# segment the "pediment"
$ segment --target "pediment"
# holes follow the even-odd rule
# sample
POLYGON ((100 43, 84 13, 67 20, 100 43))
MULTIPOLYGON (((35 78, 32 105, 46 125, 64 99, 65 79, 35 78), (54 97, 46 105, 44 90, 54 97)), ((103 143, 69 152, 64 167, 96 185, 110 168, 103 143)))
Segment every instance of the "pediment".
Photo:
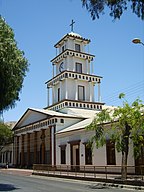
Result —
POLYGON ((41 111, 36 110, 32 109, 27 109, 27 110, 19 120, 14 127, 13 130, 18 129, 18 128, 26 126, 31 124, 45 119, 48 118, 49 115, 41 112, 41 111))

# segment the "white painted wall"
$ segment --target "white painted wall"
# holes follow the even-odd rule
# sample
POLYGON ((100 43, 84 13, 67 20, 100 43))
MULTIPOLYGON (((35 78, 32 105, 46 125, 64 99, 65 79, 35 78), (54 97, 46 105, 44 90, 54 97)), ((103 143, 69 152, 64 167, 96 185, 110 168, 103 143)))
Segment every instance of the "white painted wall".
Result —
MULTIPOLYGON (((85 165, 85 146, 83 143, 88 141, 91 137, 93 133, 92 131, 87 131, 83 129, 83 130, 75 132, 71 132, 60 135, 56 135, 57 145, 57 146, 60 145, 65 144, 67 145, 66 150, 66 164, 69 165, 70 165, 70 144, 68 144, 69 141, 80 140, 81 140, 80 145, 80 165, 85 165)), ((104 146, 96 150, 96 147, 93 148, 93 165, 98 166, 106 166, 107 164, 106 151, 106 147, 104 146)), ((131 166, 135 166, 134 161, 132 145, 131 143, 130 148, 128 160, 128 165, 131 166)), ((116 151, 116 164, 117 166, 121 166, 121 159, 122 155, 116 151)), ((57 147, 57 155, 59 155, 59 150, 61 149, 57 147)), ((57 158, 57 163, 59 166, 60 162, 57 158)))
POLYGON ((94 87, 92 83, 93 82, 89 82, 81 80, 76 80, 68 78, 69 79, 66 79, 62 81, 61 81, 57 84, 54 86, 53 100, 53 104, 58 102, 58 88, 62 87, 61 88, 60 90, 61 92, 60 94, 61 100, 66 99, 66 90, 67 92, 67 99, 72 100, 78 100, 78 86, 84 86, 85 88, 85 101, 90 101, 90 94, 91 96, 91 101, 94 101, 94 87), (76 96, 76 91, 77 93, 77 99, 76 96))
POLYGON ((75 124, 81 121, 81 119, 75 118, 61 118, 64 119, 64 123, 62 123, 58 122, 56 125, 56 132, 57 132, 65 128, 75 124))

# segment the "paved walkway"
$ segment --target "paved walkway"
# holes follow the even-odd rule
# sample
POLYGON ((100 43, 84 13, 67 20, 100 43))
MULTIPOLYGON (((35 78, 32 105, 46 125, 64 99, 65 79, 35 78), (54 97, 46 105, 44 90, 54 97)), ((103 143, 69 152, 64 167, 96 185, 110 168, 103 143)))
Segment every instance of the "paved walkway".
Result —
POLYGON ((5 173, 13 175, 27 176, 28 176, 32 175, 33 171, 34 170, 25 169, 21 169, 10 168, 6 169, 0 169, 0 173, 5 173))

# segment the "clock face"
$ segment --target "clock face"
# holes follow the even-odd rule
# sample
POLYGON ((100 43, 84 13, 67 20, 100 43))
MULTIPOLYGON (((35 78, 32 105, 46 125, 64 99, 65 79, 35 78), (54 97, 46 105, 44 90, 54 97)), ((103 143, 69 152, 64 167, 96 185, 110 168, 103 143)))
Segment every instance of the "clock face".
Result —
POLYGON ((59 67, 59 71, 62 72, 64 70, 64 66, 63 62, 62 62, 59 67))

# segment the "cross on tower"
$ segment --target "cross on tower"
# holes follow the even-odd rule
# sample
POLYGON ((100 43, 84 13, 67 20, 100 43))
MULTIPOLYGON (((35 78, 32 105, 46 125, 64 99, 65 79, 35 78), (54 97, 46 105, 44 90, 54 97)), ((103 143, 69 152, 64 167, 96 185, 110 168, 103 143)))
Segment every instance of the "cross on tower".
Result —
POLYGON ((73 31, 73 27, 75 22, 74 22, 72 18, 72 23, 70 24, 71 28, 72 33, 73 31))

